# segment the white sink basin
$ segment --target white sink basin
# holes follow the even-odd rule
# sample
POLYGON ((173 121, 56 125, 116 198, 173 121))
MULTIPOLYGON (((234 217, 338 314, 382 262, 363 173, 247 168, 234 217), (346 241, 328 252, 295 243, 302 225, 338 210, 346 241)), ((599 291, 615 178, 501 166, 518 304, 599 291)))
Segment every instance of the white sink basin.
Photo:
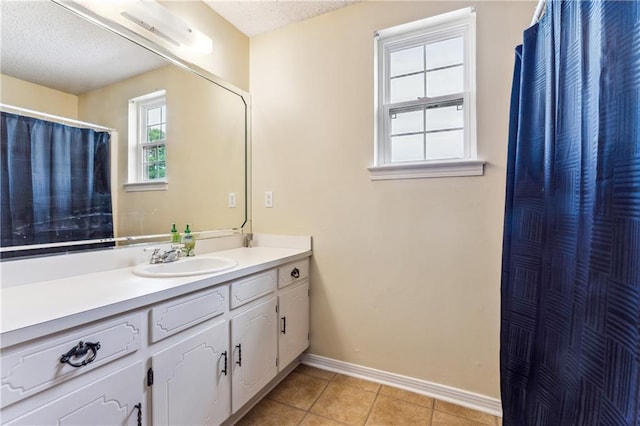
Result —
POLYGON ((236 260, 220 257, 195 257, 178 260, 174 262, 167 263, 151 264, 147 263, 136 266, 132 271, 135 275, 147 277, 161 277, 159 278, 190 276, 214 273, 226 270, 234 267, 238 264, 236 260))

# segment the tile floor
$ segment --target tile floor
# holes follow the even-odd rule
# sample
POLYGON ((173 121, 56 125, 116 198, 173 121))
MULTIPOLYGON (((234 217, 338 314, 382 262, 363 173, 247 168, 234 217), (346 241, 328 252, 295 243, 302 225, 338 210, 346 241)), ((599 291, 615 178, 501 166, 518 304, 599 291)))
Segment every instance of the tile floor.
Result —
POLYGON ((432 426, 447 425, 480 426, 484 425, 501 426, 501 419, 491 415, 400 389, 355 378, 304 365, 300 365, 236 424, 241 426, 334 425, 399 425, 403 426, 418 425, 432 426))

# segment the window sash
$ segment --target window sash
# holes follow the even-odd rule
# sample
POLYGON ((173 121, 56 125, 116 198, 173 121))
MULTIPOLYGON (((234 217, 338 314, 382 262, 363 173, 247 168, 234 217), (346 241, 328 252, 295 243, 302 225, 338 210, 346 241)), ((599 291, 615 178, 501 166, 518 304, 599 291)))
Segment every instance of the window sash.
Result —
MULTIPOLYGON (((392 137, 399 136, 392 133, 391 114, 396 113, 414 110, 434 108, 455 105, 463 105, 463 125, 462 130, 464 131, 461 157, 455 157, 455 159, 466 159, 473 158, 474 154, 471 145, 472 137, 469 133, 470 116, 471 112, 469 106, 470 92, 464 92, 436 97, 422 97, 415 100, 383 104, 380 110, 381 134, 382 141, 378 141, 378 156, 379 160, 378 164, 398 164, 398 161, 392 161, 392 137)), ((424 155, 422 159, 417 161, 442 161, 445 159, 433 158, 427 158, 426 139, 423 142, 425 147, 423 151, 424 155)), ((425 131, 417 133, 431 133, 425 131)))
MULTIPOLYGON (((473 13, 457 11, 457 18, 452 21, 443 20, 436 25, 424 29, 414 25, 412 31, 404 32, 394 29, 381 31, 376 41, 378 64, 376 75, 377 83, 377 108, 376 148, 375 165, 398 164, 397 160, 392 163, 391 152, 391 114, 395 112, 406 111, 412 108, 427 108, 450 102, 458 102, 464 105, 463 112, 464 131, 462 156, 456 159, 463 160, 476 158, 475 136, 475 35, 475 19, 473 13), (391 81, 401 75, 391 77, 391 53, 447 40, 459 37, 463 38, 463 62, 440 67, 445 69, 463 65, 463 92, 434 97, 423 96, 417 99, 390 103, 391 81)), ((424 74, 424 95, 428 94, 427 74, 437 69, 427 69, 427 59, 425 55, 423 70, 407 74, 424 74)), ((422 162, 433 161, 425 158, 422 162)))
MULTIPOLYGON (((138 130, 137 153, 138 172, 139 180, 144 182, 160 180, 166 179, 166 130, 165 133, 165 138, 151 142, 147 142, 149 127, 157 126, 159 124, 149 125, 148 120, 148 111, 157 108, 166 107, 166 99, 163 95, 146 100, 138 101, 138 130), (148 162, 145 157, 145 149, 153 148, 165 147, 165 161, 148 162), (150 178, 148 172, 150 165, 156 165, 161 163, 165 163, 165 176, 160 177, 150 178)), ((163 123, 166 129, 167 120, 165 116, 163 123)))
POLYGON ((166 179, 166 149, 164 143, 150 143, 144 145, 143 150, 143 155, 141 161, 142 177, 142 181, 148 181, 161 180, 166 179), (149 178, 149 167, 152 166, 156 167, 161 165, 164 164, 164 176, 158 176, 154 178, 149 178), (155 161, 149 161, 144 153, 150 149, 156 149, 157 156, 155 161), (164 159, 159 159, 159 151, 160 147, 165 149, 164 155, 164 159))
POLYGON ((425 116, 423 119, 423 131, 404 132, 394 133, 391 125, 389 133, 391 136, 395 136, 424 133, 433 133, 451 130, 464 130, 464 124, 458 127, 444 128, 433 130, 427 130, 426 114, 427 110, 455 106, 464 106, 464 97, 460 97, 447 101, 435 102, 422 104, 418 106, 400 107, 394 108, 389 106, 387 115, 390 121, 394 119, 393 115, 409 112, 421 111, 425 116))
MULTIPOLYGON (((385 133, 387 141, 384 146, 383 156, 386 159, 385 164, 397 164, 403 161, 392 161, 393 157, 393 138, 405 136, 413 136, 422 135, 422 158, 410 161, 442 161, 446 159, 460 159, 460 157, 430 157, 429 154, 427 135, 437 133, 449 132, 462 130, 464 135, 467 130, 465 126, 464 115, 466 112, 466 108, 464 108, 465 98, 462 94, 441 97, 429 100, 424 99, 385 106, 384 110, 385 124, 385 133), (463 106, 463 126, 445 127, 428 131, 427 110, 437 108, 451 107, 450 106, 463 106), (409 112, 420 111, 424 114, 422 121, 422 129, 414 131, 393 133, 392 126, 393 115, 409 112)), ((468 149, 466 145, 467 138, 463 137, 463 158, 468 149)))

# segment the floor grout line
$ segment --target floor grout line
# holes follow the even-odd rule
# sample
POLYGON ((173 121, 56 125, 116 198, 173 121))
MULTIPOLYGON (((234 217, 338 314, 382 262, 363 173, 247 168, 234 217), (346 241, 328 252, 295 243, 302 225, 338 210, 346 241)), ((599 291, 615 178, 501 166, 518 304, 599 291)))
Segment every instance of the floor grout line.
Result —
POLYGON ((380 390, 382 389, 382 386, 380 385, 377 390, 376 395, 370 407, 364 422, 363 425, 363 426, 367 424, 368 421, 371 414, 380 394, 380 390))
POLYGON ((308 410, 307 411, 308 415, 312 413, 312 409, 317 402, 322 396, 328 388, 331 382, 332 381, 327 381, 327 382, 322 390, 319 394, 314 400, 312 404, 310 405, 308 410))
MULTIPOLYGON (((279 401, 270 397, 271 392, 266 395, 265 398, 275 403, 303 412, 302 419, 295 424, 300 425, 310 416, 316 416, 334 423, 347 425, 343 422, 323 414, 312 412, 313 408, 326 392, 332 383, 336 383, 339 373, 335 373, 329 378, 320 377, 302 372, 295 371, 296 373, 315 380, 322 380, 323 386, 321 390, 308 407, 308 409, 304 409, 296 406, 291 403, 279 401)), ((370 390, 366 390, 357 384, 344 384, 346 386, 362 392, 375 393, 373 400, 368 409, 364 422, 357 426, 365 426, 370 419, 374 409, 381 395, 385 397, 415 406, 430 409, 430 413, 428 417, 428 425, 432 425, 435 417, 437 398, 431 398, 430 404, 426 405, 406 400, 402 398, 382 393, 383 385, 379 384, 375 392, 370 390)), ((478 419, 473 419, 466 416, 452 413, 447 411, 437 410, 442 413, 456 417, 462 420, 480 422, 478 419)), ((493 416, 493 423, 486 426, 499 426, 499 420, 497 416, 493 416)), ((369 382, 363 379, 359 379, 365 381, 369 382)))
POLYGON ((427 424, 432 425, 433 423, 433 419, 435 411, 435 400, 434 398, 431 404, 432 408, 431 407, 431 412, 429 418, 429 423, 427 424))
MULTIPOLYGON (((301 425, 309 415, 316 415, 325 418, 325 419, 337 422, 336 420, 323 416, 313 413, 311 410, 315 404, 320 398, 324 393, 335 376, 335 375, 330 379, 326 379, 308 374, 301 372, 296 373, 302 375, 326 382, 322 390, 309 406, 306 410, 284 402, 278 401, 274 399, 269 397, 270 393, 265 397, 270 400, 284 405, 302 411, 306 414, 302 418, 296 425, 301 425)), ((283 381, 287 379, 285 378, 283 381)))

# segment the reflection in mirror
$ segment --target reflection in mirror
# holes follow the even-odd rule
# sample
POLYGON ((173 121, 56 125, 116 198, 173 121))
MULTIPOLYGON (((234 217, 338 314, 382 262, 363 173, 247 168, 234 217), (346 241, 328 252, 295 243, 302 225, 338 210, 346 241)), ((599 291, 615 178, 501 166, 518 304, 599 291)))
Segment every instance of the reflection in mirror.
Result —
POLYGON ((42 254, 48 251, 24 250, 15 252, 16 248, 44 247, 53 242, 60 246, 56 251, 110 246, 142 241, 155 237, 164 240, 174 222, 181 232, 188 223, 195 232, 237 229, 246 224, 246 130, 247 108, 241 92, 217 85, 201 71, 179 66, 120 36, 95 25, 52 2, 27 2, 2 0, 1 100, 3 107, 1 196, 2 200, 2 256, 42 254), (66 143, 51 131, 39 136, 36 130, 43 127, 59 129, 60 134, 79 132, 83 134, 66 143), (21 133, 4 131, 15 126, 4 121, 16 116, 24 129, 21 140, 13 140, 21 133), (84 165, 83 174, 75 169, 80 162, 84 165), (66 178, 62 168, 71 169, 66 178), (94 142, 88 135, 99 135, 94 142), (90 200, 78 204, 77 199, 90 200))

